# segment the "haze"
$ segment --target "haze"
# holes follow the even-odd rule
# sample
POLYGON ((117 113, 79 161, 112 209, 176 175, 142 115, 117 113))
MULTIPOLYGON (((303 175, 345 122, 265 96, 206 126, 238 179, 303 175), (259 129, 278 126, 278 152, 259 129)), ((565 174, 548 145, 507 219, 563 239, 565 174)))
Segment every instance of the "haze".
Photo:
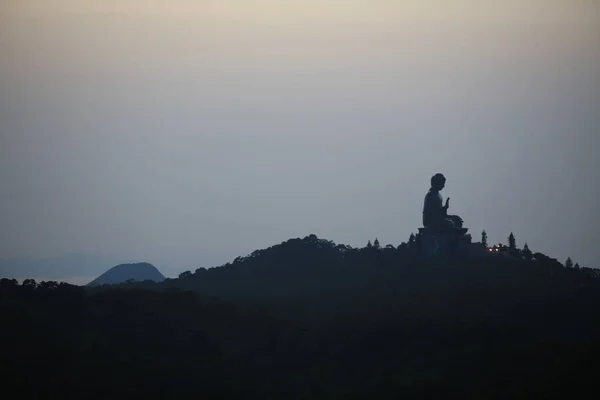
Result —
MULTIPOLYGON (((99 1, 4 1, 0 5, 0 259, 43 258, 75 253, 125 262, 139 260, 168 268, 164 274, 222 264, 254 250, 313 233, 336 242, 360 247, 377 236, 381 243, 398 245, 421 226, 422 201, 433 173, 442 172, 449 178, 442 195, 451 197, 451 212, 461 215, 476 240, 485 228, 492 243, 504 242, 512 230, 518 241, 563 261, 568 255, 583 266, 597 267, 599 168, 596 154, 600 146, 600 12, 599 1, 443 1, 337 0, 99 1)), ((91 274, 84 268, 66 279, 91 274)))

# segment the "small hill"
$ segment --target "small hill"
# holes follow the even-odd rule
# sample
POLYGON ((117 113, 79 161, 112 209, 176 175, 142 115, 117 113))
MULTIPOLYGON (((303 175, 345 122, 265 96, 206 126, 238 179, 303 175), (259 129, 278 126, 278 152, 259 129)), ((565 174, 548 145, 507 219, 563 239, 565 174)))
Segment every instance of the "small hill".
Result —
POLYGON ((156 267, 148 263, 133 263, 131 264, 124 264, 118 265, 110 269, 88 284, 87 286, 100 286, 108 284, 111 285, 125 283, 128 281, 136 281, 140 282, 147 281, 161 282, 165 280, 165 278, 156 267))

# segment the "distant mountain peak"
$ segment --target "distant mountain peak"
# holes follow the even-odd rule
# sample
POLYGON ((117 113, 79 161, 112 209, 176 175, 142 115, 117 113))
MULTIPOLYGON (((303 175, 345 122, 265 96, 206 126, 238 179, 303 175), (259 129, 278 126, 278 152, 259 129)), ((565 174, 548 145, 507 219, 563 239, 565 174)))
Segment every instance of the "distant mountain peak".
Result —
POLYGON ((107 284, 111 285, 125 283, 128 281, 147 281, 162 282, 166 278, 156 267, 149 263, 145 262, 140 263, 120 264, 110 269, 88 284, 87 286, 99 286, 107 284))

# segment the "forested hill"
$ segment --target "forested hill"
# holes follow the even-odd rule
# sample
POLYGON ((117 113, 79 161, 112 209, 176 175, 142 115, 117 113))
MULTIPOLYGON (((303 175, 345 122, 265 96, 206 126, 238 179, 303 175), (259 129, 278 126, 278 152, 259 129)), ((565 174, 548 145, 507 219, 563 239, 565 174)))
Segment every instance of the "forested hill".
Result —
POLYGON ((5 390, 17 389, 24 395, 39 388, 46 393, 102 398, 209 396, 223 398, 350 399, 375 398, 547 399, 584 398, 594 387, 600 368, 600 281, 595 270, 565 265, 547 256, 510 246, 502 256, 424 259, 417 254, 414 242, 381 248, 377 242, 359 249, 337 244, 312 235, 260 250, 218 268, 200 269, 160 283, 147 282, 96 288, 84 288, 49 282, 2 280, 0 284, 0 312, 4 323, 0 335, 0 372, 6 380, 5 390))
POLYGON ((385 311, 419 315, 454 312, 469 312, 471 316, 493 312, 506 312, 526 300, 550 298, 561 291, 579 290, 580 286, 595 283, 600 270, 567 266, 544 254, 531 252, 526 245, 524 249, 506 246, 502 253, 488 256, 425 258, 419 256, 414 237, 399 246, 380 246, 377 239, 363 248, 353 248, 311 235, 304 238, 292 239, 266 249, 259 250, 219 267, 186 272, 176 279, 168 279, 160 284, 148 282, 129 285, 137 288, 190 290, 206 296, 265 307, 289 317, 296 310, 296 314, 315 321, 322 317, 327 321, 333 316, 362 314, 371 315, 385 311))

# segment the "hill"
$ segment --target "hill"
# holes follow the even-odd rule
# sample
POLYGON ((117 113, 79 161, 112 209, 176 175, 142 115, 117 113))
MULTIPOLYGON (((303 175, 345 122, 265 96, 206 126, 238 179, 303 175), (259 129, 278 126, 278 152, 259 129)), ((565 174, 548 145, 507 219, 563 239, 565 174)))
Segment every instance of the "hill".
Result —
POLYGON ((88 284, 89 287, 119 284, 125 283, 129 281, 138 282, 148 281, 157 282, 161 282, 165 280, 165 277, 152 264, 146 263, 134 263, 132 264, 124 264, 118 265, 110 269, 88 284))
POLYGON ((149 396, 163 398, 219 394, 221 398, 351 399, 374 398, 548 399, 583 398, 593 390, 600 368, 596 361, 600 356, 600 281, 597 270, 569 267, 543 254, 513 249, 510 257, 458 257, 422 258, 411 244, 380 247, 377 242, 359 249, 311 236, 292 239, 215 268, 183 273, 179 278, 88 288, 44 282, 0 280, 0 309, 6 329, 0 330, 0 370, 5 374, 8 390, 13 386, 23 391, 40 387, 57 395, 84 395, 88 398, 124 398, 149 396))
POLYGON ((124 288, 140 288, 164 291, 173 290, 185 290, 247 306, 259 307, 271 314, 295 323, 325 326, 343 316, 377 318, 398 315, 431 318, 468 318, 477 321, 483 318, 499 319, 519 314, 527 302, 551 300, 560 291, 576 293, 591 282, 596 285, 600 270, 586 268, 567 268, 557 260, 541 253, 524 252, 517 248, 509 258, 502 255, 486 257, 420 257, 415 244, 403 243, 397 247, 389 246, 382 247, 376 242, 361 248, 355 248, 310 235, 304 238, 296 238, 250 254, 218 267, 185 272, 175 279, 167 279, 160 283, 142 282, 120 285, 124 288))

